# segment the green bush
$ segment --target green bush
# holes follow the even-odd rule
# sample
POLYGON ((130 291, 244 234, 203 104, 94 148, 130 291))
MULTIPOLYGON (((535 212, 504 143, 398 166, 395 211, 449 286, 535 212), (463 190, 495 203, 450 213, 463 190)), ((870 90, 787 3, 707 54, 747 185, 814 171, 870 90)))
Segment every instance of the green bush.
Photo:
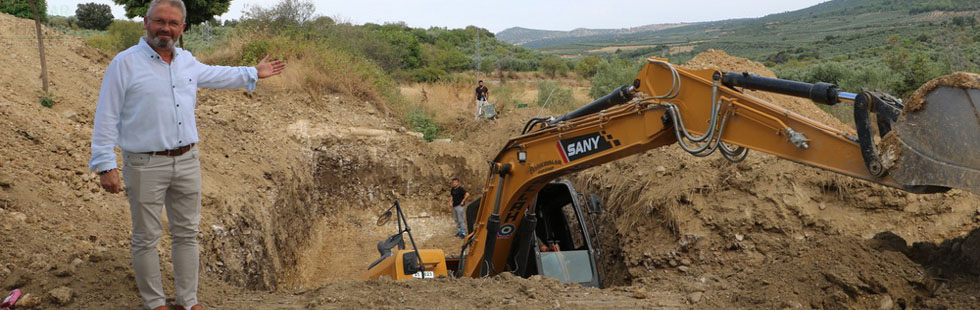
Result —
POLYGON ((288 42, 282 42, 285 40, 275 40, 275 43, 273 39, 265 38, 258 38, 260 39, 255 39, 248 42, 242 47, 240 62, 240 64, 256 64, 265 57, 270 54, 273 46, 279 46, 278 44, 288 42))
POLYGON ((432 116, 421 108, 414 108, 406 115, 406 120, 413 130, 422 133, 425 140, 429 142, 437 138, 441 135, 442 131, 441 127, 432 118, 432 116))
POLYGON ((445 42, 440 41, 435 45, 426 44, 422 46, 422 50, 423 62, 428 66, 447 71, 460 71, 472 68, 472 63, 467 55, 445 42))
POLYGON ((410 74, 410 78, 412 82, 425 83, 431 83, 439 81, 447 77, 448 73, 441 69, 430 67, 425 67, 423 68, 412 69, 408 71, 410 74))
POLYGON ((636 77, 642 67, 642 63, 639 63, 624 59, 616 59, 611 61, 604 60, 600 61, 598 67, 596 75, 591 79, 592 85, 589 94, 594 100, 610 93, 617 88, 624 85, 630 85, 636 77))
POLYGON ((502 84, 498 84, 498 85, 494 87, 492 94, 492 101, 496 106, 498 110, 503 111, 515 106, 519 103, 517 99, 518 93, 514 86, 502 84))
POLYGON ((117 53, 137 44, 140 38, 145 35, 145 31, 143 27, 142 23, 122 20, 115 20, 108 28, 105 34, 92 36, 86 39, 86 42, 89 46, 100 49, 111 54, 117 53))
POLYGON ((539 80, 538 83, 538 97, 537 104, 542 107, 546 106, 550 108, 551 111, 560 112, 570 111, 576 107, 575 104, 571 89, 559 86, 557 82, 553 81, 539 80))
POLYGON ((552 78, 555 78, 559 74, 563 74, 568 71, 568 67, 565 61, 557 56, 550 56, 541 60, 539 68, 542 72, 546 74, 552 78))
POLYGON ((890 47, 884 55, 884 61, 888 68, 896 72, 901 78, 901 82, 896 85, 894 90, 896 95, 904 97, 908 96, 926 82, 938 76, 949 73, 949 67, 943 67, 932 58, 927 52, 926 46, 921 42, 901 39, 898 35, 893 35, 886 40, 890 47))
POLYGON ((50 108, 57 103, 54 100, 47 95, 46 95, 40 98, 40 104, 45 107, 50 108))
POLYGON ((52 27, 58 28, 59 30, 66 29, 64 30, 71 29, 77 21, 74 16, 69 17, 61 16, 50 16, 49 18, 48 25, 52 27))
POLYGON ((601 58, 597 56, 588 56, 578 61, 575 65, 574 69, 577 75, 582 78, 586 79, 590 79, 596 75, 601 58))

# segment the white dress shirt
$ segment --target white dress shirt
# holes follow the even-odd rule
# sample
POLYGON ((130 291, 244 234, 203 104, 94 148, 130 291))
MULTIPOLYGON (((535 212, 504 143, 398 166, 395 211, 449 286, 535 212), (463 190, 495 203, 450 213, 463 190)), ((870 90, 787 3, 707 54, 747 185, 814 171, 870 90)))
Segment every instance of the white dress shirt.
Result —
POLYGON ((190 52, 176 47, 171 63, 167 64, 141 37, 138 44, 116 55, 109 65, 105 73, 96 108, 92 140, 92 152, 88 169, 97 172, 117 168, 114 148, 118 145, 122 150, 132 152, 149 152, 171 150, 199 141, 195 118, 196 94, 198 87, 215 88, 244 88, 253 91, 258 78, 255 67, 233 67, 205 65, 196 60, 190 52))

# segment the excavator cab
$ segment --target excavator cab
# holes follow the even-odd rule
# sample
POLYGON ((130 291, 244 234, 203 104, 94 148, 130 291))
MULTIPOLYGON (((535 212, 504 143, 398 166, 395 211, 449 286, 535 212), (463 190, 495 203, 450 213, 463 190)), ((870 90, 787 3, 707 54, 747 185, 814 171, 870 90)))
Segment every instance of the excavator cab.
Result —
POLYGON ((597 264, 596 253, 583 210, 583 201, 570 182, 566 180, 559 180, 548 183, 538 194, 534 208, 531 208, 516 236, 514 254, 510 261, 515 274, 524 277, 540 275, 557 279, 563 283, 579 283, 585 286, 598 287, 602 284, 597 264))

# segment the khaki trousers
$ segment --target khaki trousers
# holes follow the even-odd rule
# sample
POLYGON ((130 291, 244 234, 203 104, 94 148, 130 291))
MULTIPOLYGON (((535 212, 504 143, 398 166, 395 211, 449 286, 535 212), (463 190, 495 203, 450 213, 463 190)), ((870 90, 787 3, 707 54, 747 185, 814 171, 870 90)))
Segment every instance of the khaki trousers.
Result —
POLYGON ((161 270, 157 245, 162 231, 161 218, 161 211, 165 206, 172 239, 172 256, 175 282, 177 291, 176 303, 187 308, 198 304, 197 297, 199 269, 199 258, 198 239, 201 205, 201 175, 198 148, 194 147, 180 156, 153 155, 127 152, 123 152, 124 161, 123 174, 133 223, 131 244, 132 258, 136 282, 145 307, 149 309, 165 305, 166 301, 161 278, 161 270))
POLYGON ((488 100, 478 100, 476 106, 476 114, 475 119, 479 119, 482 116, 484 116, 484 107, 488 104, 488 100))
POLYGON ((466 233, 467 229, 465 215, 465 208, 462 204, 458 206, 454 206, 453 209, 454 220, 458 231, 461 232, 466 233))

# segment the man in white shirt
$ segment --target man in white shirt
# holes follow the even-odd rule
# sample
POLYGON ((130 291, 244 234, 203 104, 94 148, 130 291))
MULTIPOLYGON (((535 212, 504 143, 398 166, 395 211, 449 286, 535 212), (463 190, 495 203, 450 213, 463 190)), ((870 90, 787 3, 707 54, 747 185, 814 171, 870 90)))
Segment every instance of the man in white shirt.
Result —
POLYGON ((185 28, 186 8, 181 0, 153 0, 143 22, 147 33, 138 44, 116 55, 106 70, 95 113, 90 169, 99 173, 101 186, 110 193, 119 193, 122 188, 116 163, 115 146, 122 148, 124 165, 122 172, 133 221, 132 250, 134 270, 138 288, 146 308, 156 310, 167 309, 161 278, 159 255, 156 248, 162 229, 160 219, 162 208, 166 207, 172 238, 172 255, 177 292, 176 309, 202 310, 197 298, 199 267, 198 230, 201 202, 201 177, 199 157, 195 144, 199 141, 194 113, 197 87, 220 88, 245 88, 252 91, 258 79, 278 75, 286 67, 283 61, 263 59, 256 67, 229 67, 205 65, 197 61, 190 52, 173 47, 185 28))

